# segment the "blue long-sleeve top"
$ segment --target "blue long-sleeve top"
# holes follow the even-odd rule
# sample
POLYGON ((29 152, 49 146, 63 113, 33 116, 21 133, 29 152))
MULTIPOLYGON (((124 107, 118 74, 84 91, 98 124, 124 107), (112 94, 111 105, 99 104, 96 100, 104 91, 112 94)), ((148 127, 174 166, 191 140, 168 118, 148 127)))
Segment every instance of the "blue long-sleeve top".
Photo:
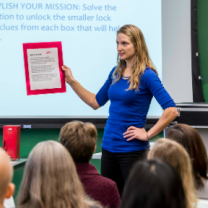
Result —
POLYGON ((176 107, 173 100, 163 86, 159 78, 155 72, 151 68, 146 68, 143 74, 140 78, 139 90, 127 90, 129 87, 129 80, 121 78, 117 82, 113 83, 113 73, 116 67, 114 67, 111 71, 106 81, 102 87, 96 95, 96 99, 99 105, 102 106, 109 100, 110 100, 109 114, 104 131, 104 135, 102 143, 102 148, 106 150, 111 152, 124 153, 149 149, 149 141, 143 141, 136 139, 129 141, 126 140, 129 138, 123 138, 123 133, 126 132, 128 127, 133 126, 139 128, 143 128, 146 122, 146 118, 153 95, 154 96, 163 109, 163 110, 170 107, 176 107))

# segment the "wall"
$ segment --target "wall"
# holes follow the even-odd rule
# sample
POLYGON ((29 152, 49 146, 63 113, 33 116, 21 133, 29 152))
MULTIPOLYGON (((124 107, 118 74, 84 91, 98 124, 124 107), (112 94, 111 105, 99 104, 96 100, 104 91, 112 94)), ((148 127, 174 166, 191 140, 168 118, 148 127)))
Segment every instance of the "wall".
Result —
POLYGON ((191 24, 190 17, 191 13, 190 4, 191 0, 162 0, 162 53, 163 61, 162 59, 163 75, 163 83, 165 87, 176 103, 177 102, 193 102, 192 89, 192 75, 191 68, 192 70, 191 61, 191 24))

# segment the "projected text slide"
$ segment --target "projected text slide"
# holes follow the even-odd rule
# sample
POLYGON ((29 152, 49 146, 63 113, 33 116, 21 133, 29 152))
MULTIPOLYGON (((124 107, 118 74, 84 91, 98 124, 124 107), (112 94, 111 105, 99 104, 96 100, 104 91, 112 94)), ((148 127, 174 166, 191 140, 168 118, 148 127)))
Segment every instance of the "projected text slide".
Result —
MULTIPOLYGON (((22 51, 22 43, 55 42, 59 41, 62 43, 63 55, 63 64, 69 66, 75 79, 84 87, 89 91, 96 94, 105 82, 110 72, 117 64, 117 56, 116 33, 119 28, 126 24, 132 24, 138 26, 142 31, 146 41, 150 56, 157 69, 160 78, 162 79, 162 59, 161 14, 161 0, 131 0, 127 1, 111 0, 80 0, 72 1, 64 0, 60 1, 54 0, 47 1, 27 0, 18 0, 12 1, 4 0, 0 0, 0 55, 1 59, 0 66, 1 71, 0 82, 0 109, 4 109, 0 114, 3 117, 11 116, 24 117, 28 116, 34 117, 108 117, 109 103, 95 111, 81 101, 74 91, 67 85, 67 93, 45 94, 34 96, 27 96, 27 89, 25 85, 24 59, 22 51), (12 104, 15 99, 15 106, 12 104), (9 76, 9 80, 4 78, 9 76)), ((162 112, 161 108, 153 98, 149 112, 149 116, 159 116, 162 112)), ((39 76, 33 76, 33 89, 39 90, 35 83, 47 79, 51 79, 55 80, 56 76, 45 77, 39 76)), ((38 73, 42 70, 52 70, 40 68, 38 73)), ((57 83, 57 87, 60 87, 60 83, 57 83)))
POLYGON ((117 6, 114 4, 82 4, 60 3, 31 3, 0 3, 0 10, 11 10, 15 11, 20 10, 24 14, 8 14, 4 13, 0 14, 0 20, 9 21, 13 20, 17 20, 19 24, 12 24, 6 23, 1 25, 0 28, 2 30, 18 31, 16 30, 24 31, 69 31, 73 32, 80 31, 78 32, 87 31, 117 31, 120 26, 111 25, 112 19, 112 15, 109 13, 117 12, 117 6), (78 14, 64 15, 61 11, 71 11, 68 13, 72 13, 76 12, 78 14), (101 24, 97 26, 91 25, 94 22, 98 22, 101 24), (44 21, 39 24, 35 24, 35 21, 44 21), (96 10, 97 14, 89 14, 89 12, 95 12, 96 10), (34 13, 27 14, 27 11, 31 11, 34 13), (87 25, 83 25, 82 23, 87 23, 87 25), (50 12, 53 11, 53 13, 50 12))

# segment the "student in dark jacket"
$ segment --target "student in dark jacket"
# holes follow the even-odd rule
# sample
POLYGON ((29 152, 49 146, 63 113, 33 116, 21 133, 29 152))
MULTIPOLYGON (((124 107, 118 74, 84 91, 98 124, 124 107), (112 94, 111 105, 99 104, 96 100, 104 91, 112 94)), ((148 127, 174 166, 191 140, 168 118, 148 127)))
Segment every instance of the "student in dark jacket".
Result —
POLYGON ((75 122, 70 122, 64 125, 61 129, 59 137, 60 142, 64 145, 74 159, 78 174, 87 195, 95 200, 100 202, 101 204, 110 208, 117 208, 120 203, 120 196, 115 182, 107 178, 101 176, 93 165, 89 163, 96 148, 97 132, 96 128, 93 124, 89 123, 85 123, 78 121, 73 121, 75 122))

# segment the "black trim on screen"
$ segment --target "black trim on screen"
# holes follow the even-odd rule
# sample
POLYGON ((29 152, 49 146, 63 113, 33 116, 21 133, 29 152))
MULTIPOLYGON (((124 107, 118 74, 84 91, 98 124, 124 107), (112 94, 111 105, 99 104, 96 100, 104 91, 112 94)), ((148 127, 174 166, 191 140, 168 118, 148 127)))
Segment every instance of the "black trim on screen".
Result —
MULTIPOLYGON (((77 120, 85 122, 90 122, 94 124, 98 129, 104 128, 106 123, 107 118, 104 119, 104 118, 79 118, 4 118, 0 119, 0 128, 3 128, 4 125, 21 125, 21 128, 24 129, 31 129, 29 128, 36 129, 47 129, 60 128, 66 123, 72 121, 77 120)), ((144 127, 149 128, 150 128, 155 125, 159 118, 147 118, 146 126, 144 127)))

